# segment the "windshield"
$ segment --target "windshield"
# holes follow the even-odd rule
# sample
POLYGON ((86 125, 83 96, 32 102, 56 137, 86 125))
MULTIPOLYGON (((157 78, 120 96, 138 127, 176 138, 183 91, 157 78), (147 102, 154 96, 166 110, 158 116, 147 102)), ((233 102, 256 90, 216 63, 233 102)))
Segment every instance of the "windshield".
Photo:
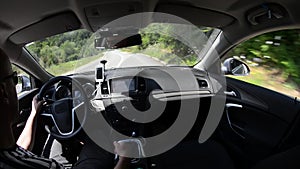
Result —
POLYGON ((142 29, 137 32, 141 35, 142 41, 140 45, 116 49, 107 49, 97 48, 95 45, 95 40, 96 34, 83 29, 57 35, 38 41, 33 42, 26 45, 26 49, 37 59, 41 66, 45 68, 50 73, 54 75, 63 75, 75 73, 80 73, 94 71, 100 60, 107 60, 106 69, 132 67, 155 66, 193 66, 200 61, 203 55, 203 50, 208 43, 210 37, 214 35, 214 28, 206 27, 197 27, 197 29, 188 25, 179 24, 153 23, 142 29), (187 29, 190 35, 184 35, 186 37, 194 37, 187 39, 181 38, 186 31, 187 29))

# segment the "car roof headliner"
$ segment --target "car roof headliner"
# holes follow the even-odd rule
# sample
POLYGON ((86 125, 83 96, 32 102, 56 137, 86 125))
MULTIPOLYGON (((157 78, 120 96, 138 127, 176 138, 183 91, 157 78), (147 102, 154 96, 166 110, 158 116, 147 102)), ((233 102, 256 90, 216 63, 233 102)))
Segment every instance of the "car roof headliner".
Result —
POLYGON ((32 0, 24 1, 11 0, 1 2, 0 9, 0 46, 3 48, 9 44, 21 47, 26 43, 35 40, 42 39, 48 36, 69 31, 73 29, 85 28, 89 30, 93 31, 110 21, 119 17, 124 16, 124 11, 119 9, 126 8, 125 4, 129 4, 128 9, 134 6, 133 13, 140 12, 161 12, 174 14, 184 18, 195 24, 199 25, 217 27, 221 28, 224 32, 230 43, 235 43, 253 35, 267 31, 285 28, 298 28, 300 21, 300 11, 298 8, 300 5, 300 1, 294 0, 275 0, 271 1, 255 0, 145 0, 54 0, 48 1, 32 0), (247 19, 247 15, 251 9, 269 3, 274 3, 280 5, 286 13, 284 19, 273 20, 257 25, 251 25, 247 19), (89 12, 96 9, 99 13, 100 17, 89 16, 89 12), (48 18, 52 19, 51 22, 42 23, 48 18), (63 25, 66 21, 72 27, 67 27, 63 25), (59 16, 63 14, 63 19, 59 16))

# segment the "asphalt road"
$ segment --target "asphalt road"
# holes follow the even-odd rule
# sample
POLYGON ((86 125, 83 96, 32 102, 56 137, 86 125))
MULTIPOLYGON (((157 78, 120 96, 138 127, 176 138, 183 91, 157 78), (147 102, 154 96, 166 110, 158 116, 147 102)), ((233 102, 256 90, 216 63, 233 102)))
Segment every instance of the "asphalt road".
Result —
POLYGON ((161 66, 165 65, 163 63, 148 56, 143 54, 135 54, 124 52, 122 52, 118 50, 116 50, 112 51, 106 52, 102 58, 98 59, 80 67, 76 68, 75 71, 77 73, 90 71, 94 71, 96 67, 97 66, 98 66, 101 60, 107 60, 106 67, 106 69, 117 68, 124 67, 128 67, 147 66, 161 66))

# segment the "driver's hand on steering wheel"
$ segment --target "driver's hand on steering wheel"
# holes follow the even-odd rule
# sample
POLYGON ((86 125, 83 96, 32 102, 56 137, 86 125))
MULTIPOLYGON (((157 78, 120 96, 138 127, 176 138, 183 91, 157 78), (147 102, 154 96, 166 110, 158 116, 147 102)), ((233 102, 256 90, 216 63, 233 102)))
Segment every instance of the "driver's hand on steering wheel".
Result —
POLYGON ((30 116, 35 117, 36 113, 39 112, 42 106, 45 102, 46 101, 40 100, 42 101, 38 100, 38 99, 37 95, 35 95, 32 101, 32 108, 30 116))

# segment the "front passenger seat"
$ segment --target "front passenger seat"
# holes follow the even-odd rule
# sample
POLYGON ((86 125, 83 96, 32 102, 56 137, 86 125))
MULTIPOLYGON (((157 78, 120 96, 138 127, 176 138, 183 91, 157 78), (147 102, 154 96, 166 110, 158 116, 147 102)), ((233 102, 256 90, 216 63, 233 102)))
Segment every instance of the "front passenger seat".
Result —
POLYGON ((234 169, 234 165, 230 157, 225 149, 222 145, 215 141, 211 140, 206 141, 205 143, 199 144, 197 140, 190 141, 186 141, 179 144, 170 150, 151 159, 156 165, 155 169, 234 169))
POLYGON ((261 161, 251 169, 300 169, 300 145, 297 146, 292 148, 285 151, 271 156, 261 161))

